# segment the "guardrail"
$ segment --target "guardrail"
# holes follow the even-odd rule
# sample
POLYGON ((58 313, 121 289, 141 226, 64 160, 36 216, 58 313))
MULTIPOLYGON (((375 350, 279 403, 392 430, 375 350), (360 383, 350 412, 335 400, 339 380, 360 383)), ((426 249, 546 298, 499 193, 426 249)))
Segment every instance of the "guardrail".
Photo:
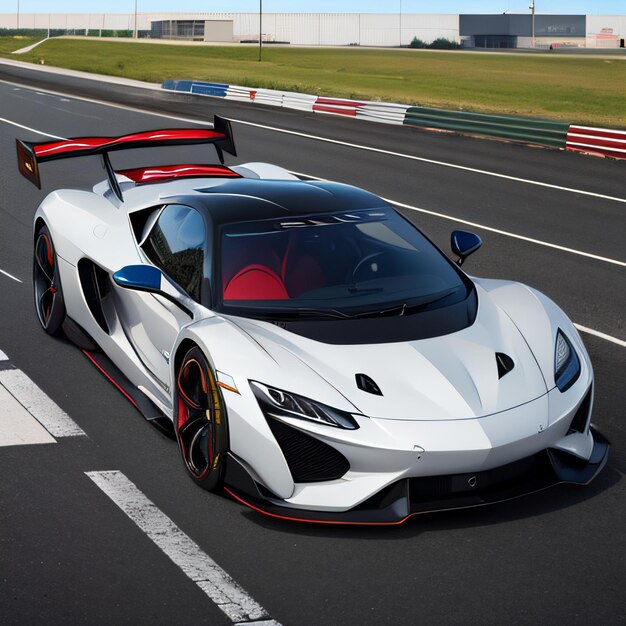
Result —
POLYGON ((191 94, 224 98, 228 100, 261 104, 310 112, 348 116, 380 123, 413 126, 481 135, 602 155, 626 160, 626 131, 616 131, 570 125, 566 123, 537 118, 481 114, 461 111, 452 111, 390 103, 361 101, 337 98, 332 98, 300 93, 207 82, 183 80, 178 81, 170 80, 162 83, 162 88, 191 94))
POLYGON ((567 132, 569 124, 534 118, 491 115, 458 111, 450 111, 419 107, 410 107, 407 111, 404 123, 408 125, 449 130, 518 140, 523 142, 565 148, 567 132))
POLYGON ((566 150, 573 151, 588 153, 620 159, 626 159, 626 131, 622 131, 572 125, 567 132, 566 150))

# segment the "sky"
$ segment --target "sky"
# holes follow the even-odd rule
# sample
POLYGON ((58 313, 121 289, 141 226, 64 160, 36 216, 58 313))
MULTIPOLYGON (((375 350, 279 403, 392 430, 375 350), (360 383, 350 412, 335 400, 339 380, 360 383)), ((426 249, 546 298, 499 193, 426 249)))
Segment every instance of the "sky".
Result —
MULTIPOLYGON (((402 12, 415 13, 528 13, 531 0, 296 0, 263 0, 263 12, 343 12, 398 13, 401 4, 402 12)), ((135 0, 39 0, 0 0, 0 13, 15 13, 18 2, 22 13, 88 13, 113 12, 129 13, 134 11, 135 0)), ((137 0, 139 12, 205 12, 258 12, 259 0, 166 0, 137 0)), ((537 13, 575 14, 626 14, 626 0, 535 0, 537 13)))

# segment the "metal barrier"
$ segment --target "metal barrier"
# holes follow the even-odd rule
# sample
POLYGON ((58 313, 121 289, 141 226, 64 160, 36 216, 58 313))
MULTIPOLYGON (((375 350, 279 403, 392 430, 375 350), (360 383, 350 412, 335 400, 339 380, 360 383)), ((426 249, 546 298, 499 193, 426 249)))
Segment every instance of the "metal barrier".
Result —
POLYGON ((588 153, 620 159, 626 159, 626 131, 613 130, 572 125, 569 129, 567 135, 566 150, 573 151, 588 153))
POLYGON ((565 148, 567 131, 570 124, 535 118, 490 115, 457 111, 451 111, 419 107, 409 107, 406 113, 404 124, 408 125, 448 130, 504 138, 537 144, 565 148))

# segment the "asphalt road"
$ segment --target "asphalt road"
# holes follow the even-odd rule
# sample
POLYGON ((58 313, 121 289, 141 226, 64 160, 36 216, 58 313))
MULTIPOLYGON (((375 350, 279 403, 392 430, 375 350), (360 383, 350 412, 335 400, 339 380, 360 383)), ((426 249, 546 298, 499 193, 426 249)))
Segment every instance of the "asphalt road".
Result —
MULTIPOLYGON (((484 238, 483 248, 466 263, 473 275, 519 280, 540 289, 558 302, 577 323, 623 341, 626 337, 626 217, 626 164, 569 153, 207 99, 140 90, 122 90, 88 81, 53 77, 0 66, 0 232, 0 268, 24 282, 0 275, 0 349, 86 431, 87 437, 59 439, 58 444, 0 447, 0 619, 4 624, 75 623, 228 624, 230 620, 85 475, 85 471, 120 470, 281 624, 537 623, 616 624, 626 621, 623 584, 626 556, 623 527, 626 432, 624 425, 626 347, 593 335, 583 335, 595 367, 596 401, 593 422, 613 442, 609 466, 588 488, 560 487, 516 501, 478 510, 418 517, 401 527, 369 529, 297 525, 264 518, 223 497, 202 492, 186 476, 174 444, 149 425, 72 345, 43 335, 34 316, 30 275, 32 215, 45 194, 60 186, 87 187, 104 177, 97 158, 45 164, 42 168, 43 190, 37 190, 17 174, 14 139, 43 140, 42 136, 8 122, 64 137, 123 133, 154 128, 183 126, 180 121, 50 94, 32 87, 46 87, 179 116, 210 120, 215 112, 246 123, 233 124, 239 157, 228 162, 271 161, 302 173, 359 185, 392 200, 440 215, 407 209, 402 210, 444 250, 449 248, 449 232, 469 221, 487 228, 472 228, 484 238)), ((202 160, 202 148, 157 150, 150 163, 202 160)), ((114 164, 139 165, 136 154, 115 155, 114 164)))

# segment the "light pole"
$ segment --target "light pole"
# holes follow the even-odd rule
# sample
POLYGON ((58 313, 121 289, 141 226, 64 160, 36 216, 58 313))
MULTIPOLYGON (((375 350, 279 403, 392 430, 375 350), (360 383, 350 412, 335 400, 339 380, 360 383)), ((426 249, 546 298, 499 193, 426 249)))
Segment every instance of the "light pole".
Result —
POLYGON ((137 4, 138 0, 135 0, 134 17, 134 38, 136 39, 138 38, 137 19, 137 4))
POLYGON ((17 0, 17 6, 16 23, 16 27, 18 31, 20 27, 20 4, 20 0, 17 0))
POLYGON ((262 60, 262 0, 259 0, 259 56, 258 61, 261 62, 262 60))
POLYGON ((532 32, 531 37, 531 46, 534 50, 535 46, 535 0, 532 0, 532 3, 530 7, 532 14, 531 22, 532 22, 531 28, 532 32))
POLYGON ((400 47, 402 47, 402 0, 399 0, 399 39, 400 47))

